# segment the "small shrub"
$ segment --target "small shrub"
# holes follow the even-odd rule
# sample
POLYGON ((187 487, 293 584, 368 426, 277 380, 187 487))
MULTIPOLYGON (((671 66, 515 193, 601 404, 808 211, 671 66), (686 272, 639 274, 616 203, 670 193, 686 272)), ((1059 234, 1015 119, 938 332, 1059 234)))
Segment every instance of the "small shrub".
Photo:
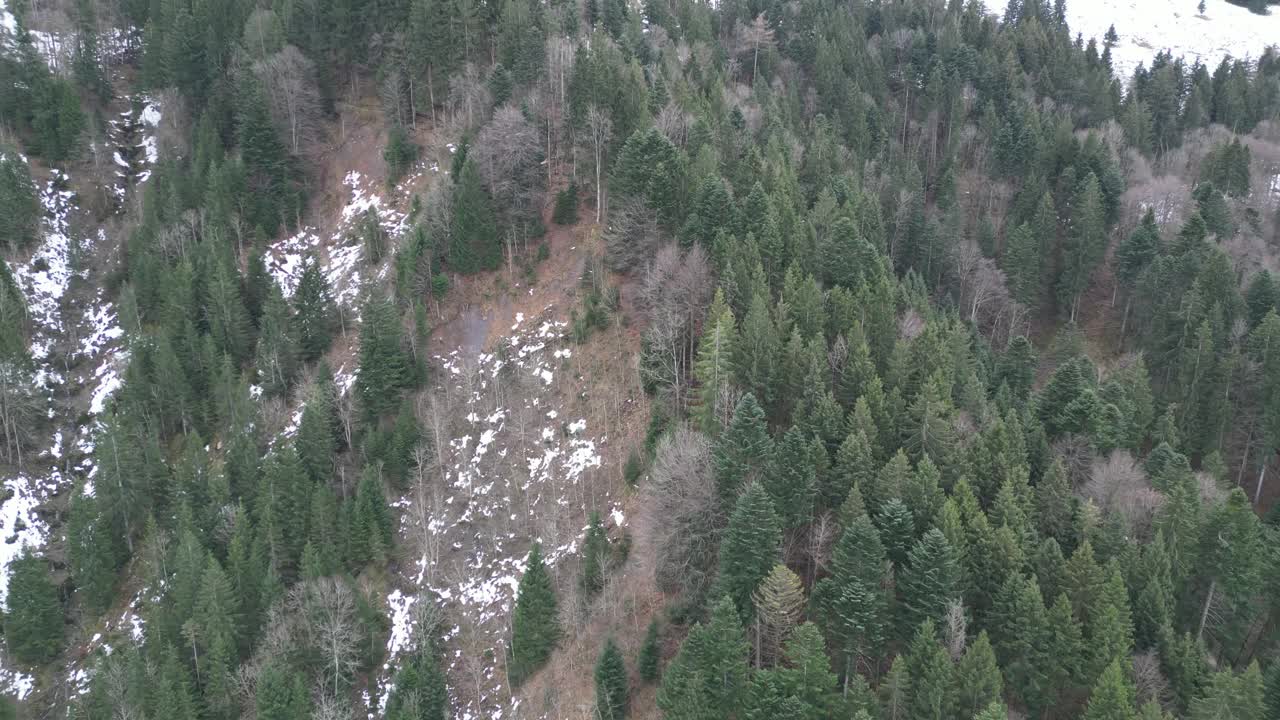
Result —
POLYGON ((418 148, 412 142, 403 126, 397 124, 389 130, 388 142, 383 154, 387 167, 388 183, 392 185, 396 184, 417 159, 418 148))
POLYGON ((645 469, 645 460, 643 454, 634 448, 629 454, 624 465, 623 472, 625 481, 632 487, 636 486, 645 469))
POLYGON ((571 225, 577 222, 577 201, 578 189, 575 183, 571 183, 568 187, 557 193, 552 219, 557 225, 571 225))

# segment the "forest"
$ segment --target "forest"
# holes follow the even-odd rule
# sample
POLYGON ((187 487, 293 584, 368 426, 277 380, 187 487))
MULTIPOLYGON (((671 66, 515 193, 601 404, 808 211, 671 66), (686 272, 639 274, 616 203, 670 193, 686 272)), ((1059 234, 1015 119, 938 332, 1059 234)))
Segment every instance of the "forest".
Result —
MULTIPOLYGON (((0 58, 0 466, 6 488, 46 470, 61 482, 37 508, 46 543, 14 542, 4 601, 1 717, 94 720, 439 720, 448 717, 917 720, 1023 718, 1258 720, 1280 718, 1280 101, 1280 52, 1274 46, 1209 66, 1159 51, 1130 78, 1115 77, 1110 52, 1125 27, 1094 40, 1072 33, 1063 0, 794 0, 9 0, 0 58), (485 459, 526 488, 509 508, 516 568, 491 646, 457 607, 472 584, 446 573, 424 583, 428 547, 467 545, 419 502, 466 474, 454 462, 466 404, 445 405, 438 388, 454 380, 446 316, 535 290, 574 251, 562 364, 534 371, 570 377, 569 353, 620 352, 616 382, 636 385, 641 424, 603 464, 558 540, 538 522, 521 458, 485 459), (103 393, 67 390, 99 342, 52 322, 35 288, 64 265, 72 278, 54 308, 110 307, 119 376, 103 393), (392 222, 373 200, 352 211, 334 204, 333 159, 364 130, 376 139, 374 188, 405 208, 392 222), (412 641, 403 642, 388 596, 413 596, 412 641), (339 216, 334 240, 359 260, 340 273, 321 218, 339 216), (281 243, 320 237, 290 265, 281 243)), ((512 343, 489 354, 493 382, 528 351, 512 343)), ((614 392, 578 373, 571 394, 614 392)))

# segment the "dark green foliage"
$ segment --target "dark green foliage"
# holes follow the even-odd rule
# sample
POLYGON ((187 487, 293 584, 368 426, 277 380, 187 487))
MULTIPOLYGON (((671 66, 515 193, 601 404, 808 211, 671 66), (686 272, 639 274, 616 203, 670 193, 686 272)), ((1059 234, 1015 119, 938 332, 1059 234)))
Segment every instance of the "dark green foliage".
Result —
POLYGON ((263 670, 256 686, 255 700, 256 716, 264 720, 303 720, 310 716, 310 701, 302 676, 286 667, 274 665, 263 670))
POLYGON ((937 639, 934 624, 930 619, 921 623, 905 653, 899 658, 904 658, 910 679, 906 704, 906 717, 922 720, 941 720, 949 716, 948 698, 952 680, 952 662, 946 650, 937 639))
POLYGON ((992 703, 999 702, 1002 696, 1003 682, 993 649, 986 631, 981 631, 973 641, 956 664, 952 677, 952 690, 950 698, 950 706, 954 717, 974 717, 992 703))
POLYGON ((809 444, 799 427, 793 426, 784 436, 776 449, 771 466, 764 476, 762 484, 770 497, 784 529, 796 528, 807 522, 812 517, 816 482, 816 470, 809 444))
POLYGON ((64 627, 62 607, 57 590, 50 578, 50 570, 46 560, 34 554, 28 549, 10 563, 8 591, 6 599, 7 611, 4 617, 4 637, 9 652, 22 663, 37 664, 52 659, 61 648, 64 627))
POLYGON ((528 556, 526 570, 519 583, 512 620, 512 638, 508 673, 512 683, 518 686, 545 663, 560 637, 557 613, 557 602, 549 573, 543 561, 540 546, 535 543, 528 556))
POLYGON ((779 559, 782 538, 779 520, 769 496, 759 483, 752 483, 738 498, 726 529, 720 550, 719 574, 716 583, 716 594, 728 596, 745 618, 752 617, 754 611, 753 592, 779 559))
POLYGON ((397 122, 389 129, 387 143, 382 155, 387 166, 387 180, 389 185, 395 185, 404 175, 417 159, 418 149, 410 138, 406 129, 397 122))
POLYGON ((1087 720, 1132 720, 1136 718, 1134 692, 1121 661, 1117 659, 1109 664, 1093 687, 1088 704, 1083 716, 1087 720))
POLYGON ((390 551, 393 538, 393 527, 379 475, 374 467, 366 467, 357 486, 350 522, 349 552, 352 560, 359 565, 375 560, 385 559, 390 551))
POLYGON ((497 226, 492 200, 482 181, 474 162, 467 160, 463 165, 454 187, 452 241, 448 254, 451 269, 463 274, 484 270, 496 269, 501 262, 502 248, 497 226))
POLYGON ((718 720, 735 715, 742 705, 749 677, 748 660, 749 645, 743 631, 738 611, 732 600, 726 597, 715 604, 706 623, 694 626, 665 672, 657 694, 657 704, 667 718, 685 720, 718 720))
POLYGON ((554 207, 552 215, 552 222, 561 225, 571 225, 577 223, 578 219, 577 207, 578 203, 578 188, 575 182, 571 184, 556 194, 554 207))
POLYGON ((886 637, 889 624, 888 599, 881 586, 885 576, 885 555, 879 534, 868 516, 861 513, 846 526, 832 553, 831 574, 813 589, 813 603, 822 610, 823 624, 834 649, 843 656, 845 676, 854 671, 856 663, 869 662, 876 657, 886 637))
POLYGON ((1246 293, 1246 301, 1249 329, 1256 328, 1267 314, 1273 310, 1280 311, 1280 289, 1271 273, 1264 269, 1255 274, 1251 280, 1246 293))
POLYGON ((923 622, 941 623, 950 603, 959 598, 960 585, 959 568, 950 545, 942 532, 936 529, 930 529, 908 555, 906 564, 899 572, 897 589, 902 599, 899 605, 900 625, 904 636, 923 622))
POLYGON ((661 674, 661 642, 658 621, 655 619, 650 621, 637 660, 637 670, 642 681, 649 683, 657 682, 661 674))
POLYGON ((595 667, 596 716, 602 720, 620 720, 627 715, 629 692, 627 674, 622 654, 611 636, 606 642, 595 667))
POLYGON ((328 282, 316 258, 312 256, 307 260, 296 291, 292 299, 295 311, 293 327, 296 329, 298 344, 302 359, 310 361, 319 357, 328 350, 337 321, 337 311, 328 282))
POLYGON ((583 544, 582 555, 582 566, 579 585, 585 599, 589 601, 603 589, 609 560, 609 541, 598 512, 592 512, 583 544))
POLYGON ((1249 194, 1251 153, 1248 147, 1240 142, 1239 137, 1233 137, 1230 142, 1224 142, 1214 147, 1206 156, 1202 165, 1201 178, 1211 183, 1229 196, 1244 197, 1249 194))
POLYGON ((763 411, 753 394, 747 393, 738 402, 729 425, 718 438, 713 450, 716 472, 716 482, 723 503, 728 506, 734 503, 740 491, 770 460, 774 452, 773 443, 768 433, 763 411))
POLYGON ((743 717, 752 720, 765 720, 769 718, 788 717, 816 720, 835 716, 844 706, 838 690, 838 678, 831 670, 821 635, 812 623, 804 623, 794 630, 784 649, 784 661, 776 667, 757 671, 752 679, 748 690, 743 717))
POLYGON ((237 134, 246 175, 248 208, 248 220, 269 236, 295 216, 301 202, 300 192, 294 187, 293 167, 286 148, 278 136, 275 126, 271 119, 264 91, 256 82, 250 81, 242 86, 236 121, 237 134))
POLYGON ((0 144, 0 237, 5 238, 6 249, 11 252, 29 247, 36 239, 40 225, 41 209, 35 185, 32 181, 28 167, 13 147, 0 144))
POLYGON ((356 379, 355 390, 367 423, 372 423, 398 404, 400 390, 410 386, 415 378, 403 344, 402 329, 395 307, 389 300, 375 296, 368 299, 363 306, 359 350, 359 372, 356 379))
POLYGON ((1107 242, 1107 218, 1098 178, 1091 173, 1076 190, 1072 203, 1071 220, 1062 251, 1063 265, 1058 281, 1057 292, 1060 306, 1074 322, 1082 293, 1087 289, 1092 275, 1105 253, 1107 242))
POLYGON ((258 384, 266 395, 273 396, 284 395, 290 388, 295 377, 299 352, 291 324, 291 312, 278 287, 273 283, 270 287, 259 324, 259 335, 255 363, 258 373, 258 384))
POLYGON ((385 716, 387 720, 445 720, 449 715, 449 701, 444 675, 430 646, 417 652, 402 665, 395 678, 395 687, 388 700, 385 716))

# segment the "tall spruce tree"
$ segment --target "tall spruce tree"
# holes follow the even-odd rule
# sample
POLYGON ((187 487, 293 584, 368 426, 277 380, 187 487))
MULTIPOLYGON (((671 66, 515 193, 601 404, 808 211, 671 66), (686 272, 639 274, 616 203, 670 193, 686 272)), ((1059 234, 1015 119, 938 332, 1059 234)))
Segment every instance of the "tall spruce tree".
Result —
POLYGON ((748 657, 749 647, 736 606, 732 600, 725 596, 713 606, 708 621, 694 626, 665 672, 657 694, 657 705, 667 718, 675 720, 715 720, 735 716, 742 706, 749 677, 748 657))
POLYGON ((7 611, 4 616, 4 635, 8 651, 20 661, 27 664, 42 663, 54 657, 60 649, 64 633, 63 613, 57 590, 50 578, 50 572, 47 560, 36 555, 28 548, 10 563, 8 593, 6 599, 7 611))
POLYGON ((622 654, 611 636, 606 641, 598 660, 594 671, 596 700, 596 715, 601 720, 621 720, 626 716, 629 702, 629 694, 627 674, 622 654))
POLYGON ((768 495, 759 483, 752 483, 739 497, 729 520, 720 549, 719 573, 716 582, 716 594, 729 596, 745 619, 754 615, 753 594, 759 584, 768 574, 780 557, 782 535, 778 518, 768 495))
POLYGON ((519 685, 544 664, 560 638, 560 631, 557 614, 557 603, 550 575, 543 560, 540 545, 535 543, 528 556, 526 570, 519 583, 512 620, 512 633, 510 657, 508 672, 513 684, 519 685))

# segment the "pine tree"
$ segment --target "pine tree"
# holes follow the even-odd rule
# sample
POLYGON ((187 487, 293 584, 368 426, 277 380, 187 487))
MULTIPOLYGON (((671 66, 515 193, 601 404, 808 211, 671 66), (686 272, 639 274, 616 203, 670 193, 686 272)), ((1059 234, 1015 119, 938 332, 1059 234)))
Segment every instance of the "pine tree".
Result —
POLYGON ((313 482, 324 484, 331 479, 334 464, 333 455, 339 447, 340 423, 336 407, 336 390, 327 363, 322 362, 305 401, 295 440, 296 453, 303 467, 313 482))
POLYGON ((258 374, 258 384, 267 396, 281 396, 289 390, 295 375, 298 350, 290 324, 290 309, 278 287, 273 283, 266 298, 260 322, 255 366, 258 374))
POLYGON ((697 388, 697 404, 693 413, 703 431, 714 437, 728 422, 732 412, 728 406, 732 385, 732 359, 737 338, 736 322, 724 298, 723 290, 717 289, 705 323, 702 337, 699 342, 693 373, 697 388))
MULTIPOLYGON (((1262 457, 1270 458, 1280 446, 1280 317, 1275 310, 1270 310, 1250 336, 1250 343, 1253 355, 1258 364, 1262 421, 1260 430, 1263 443, 1262 457)), ((1255 502, 1261 498, 1265 477, 1267 462, 1261 462, 1254 496, 1255 502)))
POLYGON ((1041 239, 1035 237, 1029 224, 1023 223, 1013 230, 1007 239, 1003 258, 1001 264, 1009 280, 1009 289, 1013 298, 1033 311, 1038 308, 1043 286, 1040 268, 1041 256, 1040 251, 1041 239))
POLYGON ((1258 327, 1269 312, 1280 310, 1280 290, 1272 274, 1268 270, 1264 269, 1254 275, 1245 294, 1245 301, 1247 309, 1248 327, 1252 330, 1258 327))
POLYGON ((1038 713, 1053 703, 1050 694, 1050 671, 1054 649, 1050 644, 1050 627, 1047 613, 1036 582, 1019 575, 1012 575, 999 591, 990 626, 996 634, 994 642, 1007 685, 1019 697, 1033 713, 1038 713))
POLYGON ((899 568, 907 565, 907 558, 916 542, 912 511, 896 496, 884 503, 875 519, 889 559, 899 568))
POLYGON ((766 408, 772 408, 775 401, 774 392, 777 385, 780 361, 783 356, 783 339, 779 334, 768 305, 767 291, 760 291, 751 296, 747 311, 740 326, 733 360, 737 384, 753 396, 766 408))
POLYGON ((952 680, 952 662, 946 650, 938 641, 934 624, 931 620, 925 620, 919 626, 904 656, 909 677, 909 686, 905 717, 914 720, 942 720, 949 717, 948 695, 952 680))
POLYGON ((452 232, 452 243, 449 249, 449 265, 454 271, 465 274, 497 268, 501 262, 502 249, 492 200, 473 161, 469 159, 464 162, 454 188, 453 199, 454 214, 452 232))
POLYGON ((359 370, 354 387, 367 423, 371 424, 399 403, 399 391, 409 386, 412 381, 409 362, 403 347, 402 330, 395 308, 388 299, 371 296, 366 302, 362 311, 359 356, 359 370))
POLYGON ((40 226, 41 210, 35 186, 31 178, 29 168, 15 149, 6 145, 0 145, 0 237, 4 237, 8 251, 13 252, 30 246, 37 239, 40 226))
POLYGON ((1058 594, 1048 612, 1049 646, 1052 650, 1046 669, 1051 696, 1062 698, 1066 692, 1075 687, 1082 677, 1086 676, 1086 665, 1089 649, 1085 643, 1080 625, 1074 617, 1069 600, 1065 594, 1058 594))
POLYGON ((798 623, 805 603, 805 595, 800 578, 783 564, 777 564, 761 582, 752 594, 755 611, 756 663, 758 667, 770 667, 778 658, 783 646, 798 623))
POLYGON ((961 718, 975 717, 991 704, 999 702, 1002 696, 1003 682, 993 649, 986 631, 981 631, 965 651, 963 656, 957 661, 952 678, 950 705, 952 717, 961 718))
POLYGON ((648 683, 656 682, 659 678, 661 673, 661 653, 662 653, 658 622, 656 618, 649 623, 637 660, 637 668, 641 680, 648 683))
POLYGON ((855 517, 845 528, 833 551, 829 576, 819 581, 813 592, 813 604, 822 610, 823 624, 837 651, 844 656, 844 675, 847 679, 853 673, 855 664, 876 658, 886 637, 889 611, 886 595, 881 586, 885 573, 885 555, 878 531, 865 513, 855 517))
POLYGON ((293 300, 295 315, 293 327, 297 330, 298 346, 303 360, 310 361, 317 359, 329 349, 337 318, 337 311, 328 282, 316 258, 312 256, 306 260, 293 300))
POLYGON ((393 538, 393 525, 387 506, 379 473, 375 467, 367 466, 362 473, 356 492, 350 530, 350 551, 352 559, 357 565, 385 558, 391 549, 393 538))
POLYGON ((449 701, 444 675, 430 647, 421 649, 404 663, 395 678, 394 688, 387 702, 385 720, 444 720, 448 717, 449 701))
POLYGON ((739 400, 730 424, 715 442, 713 453, 716 472, 716 482, 722 503, 726 508, 736 501, 741 489, 748 484, 757 470, 763 468, 773 455, 773 441, 769 436, 763 411, 753 394, 747 393, 739 400))
POLYGON ((669 720, 716 720, 735 716, 742 704, 749 676, 748 659, 749 647, 742 628, 738 611, 732 600, 726 597, 714 604, 707 623, 694 626, 665 672, 657 696, 657 706, 669 720))
POLYGON ((1083 716, 1084 720, 1132 720, 1136 719, 1134 692, 1121 661, 1117 658, 1109 664, 1094 686, 1087 707, 1083 716))
POLYGON ((935 528, 929 530, 910 552, 906 564, 898 576, 898 588, 901 599, 899 606, 899 625, 903 637, 926 621, 940 623, 952 602, 958 598, 960 586, 959 568, 950 545, 941 531, 935 528))
POLYGON ((1135 644, 1142 649, 1153 647, 1157 644, 1164 629, 1172 624, 1172 615, 1175 605, 1172 571, 1163 532, 1158 529, 1150 544, 1143 546, 1136 574, 1133 614, 1135 633, 1135 644))
POLYGON ((1161 252, 1161 240, 1153 209, 1148 209, 1137 229, 1121 242, 1116 251, 1117 277, 1129 288, 1133 288, 1142 273, 1161 252))
POLYGON ((768 495, 759 483, 753 483, 739 496, 721 544, 719 573, 716 584, 716 594, 728 595, 744 618, 750 618, 754 613, 753 593, 762 580, 767 576, 779 558, 782 537, 779 522, 768 495))
POLYGON ((8 650, 19 661, 31 665, 45 662, 53 658, 60 649, 64 633, 63 612, 57 589, 51 581, 47 561, 27 548, 9 564, 9 583, 6 601, 7 611, 4 617, 4 636, 8 650))
POLYGON ((1088 286, 1092 273, 1104 255, 1107 241, 1105 212, 1098 178, 1090 173, 1077 189, 1073 199, 1070 228, 1063 246, 1063 266, 1057 288, 1059 302, 1071 320, 1075 320, 1080 298, 1088 286))
POLYGON ((549 573, 543 561, 540 546, 535 543, 529 554, 525 572, 520 581, 512 620, 511 654, 508 673, 513 685, 519 685, 543 665, 549 657, 560 636, 557 614, 557 602, 549 573))
POLYGON ((598 512, 592 512, 583 545, 582 556, 582 568, 580 578, 580 589, 585 598, 589 601, 603 589, 609 546, 608 539, 598 512))
POLYGON ((1087 638, 1092 651, 1092 669, 1099 673, 1113 659, 1127 660, 1133 648, 1133 629, 1128 592, 1118 567, 1113 560, 1109 575, 1099 589, 1097 596, 1091 599, 1090 607, 1086 615, 1087 638))
POLYGON ((810 622, 798 626, 785 648, 785 664, 756 672, 749 688, 745 711, 741 716, 747 720, 766 720, 770 718, 787 717, 817 720, 835 716, 843 706, 837 690, 837 678, 831 671, 821 635, 810 622))
POLYGON ((256 717, 262 720, 304 720, 310 716, 310 702, 301 676, 288 668, 277 665, 270 665, 262 671, 257 683, 255 695, 256 717))
POLYGON ((1262 672, 1255 661, 1238 675, 1229 669, 1214 674, 1203 695, 1193 700, 1187 713, 1190 720, 1209 720, 1215 717, 1270 717, 1267 713, 1265 684, 1262 679, 1262 672))
POLYGON ((816 470, 808 441, 799 427, 793 426, 783 437, 777 447, 768 470, 765 474, 762 483, 772 500, 784 529, 797 528, 807 523, 813 516, 817 480, 816 470))
POLYGON ((629 693, 627 675, 623 657, 611 636, 606 641, 595 668, 596 715, 601 720, 620 720, 627 715, 629 693))

